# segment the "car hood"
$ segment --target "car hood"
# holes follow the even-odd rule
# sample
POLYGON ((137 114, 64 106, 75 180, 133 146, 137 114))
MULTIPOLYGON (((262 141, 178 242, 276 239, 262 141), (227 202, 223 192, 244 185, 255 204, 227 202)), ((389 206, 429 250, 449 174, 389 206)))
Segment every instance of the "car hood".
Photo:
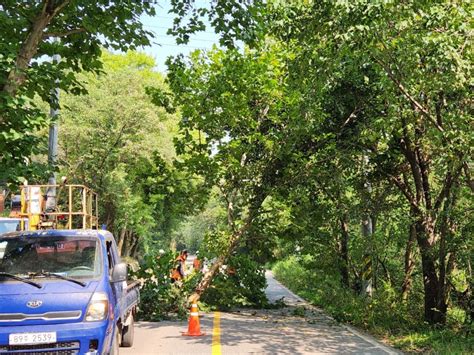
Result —
POLYGON ((30 325, 41 324, 53 324, 78 322, 83 318, 90 300, 93 294, 99 285, 99 281, 87 281, 85 287, 66 281, 56 281, 42 280, 38 281, 43 287, 39 289, 27 284, 15 282, 4 282, 0 283, 0 326, 30 325))

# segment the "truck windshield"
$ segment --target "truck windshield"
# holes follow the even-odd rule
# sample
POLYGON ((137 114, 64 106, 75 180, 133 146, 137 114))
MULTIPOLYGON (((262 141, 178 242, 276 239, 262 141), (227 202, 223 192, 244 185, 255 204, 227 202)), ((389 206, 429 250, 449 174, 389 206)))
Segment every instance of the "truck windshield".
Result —
POLYGON ((97 239, 89 238, 74 238, 74 239, 62 237, 27 237, 21 236, 13 238, 0 236, 0 272, 7 273, 22 277, 27 277, 35 274, 48 273, 75 278, 94 278, 100 275, 101 271, 101 264, 99 243, 97 239))
POLYGON ((0 219, 0 234, 4 233, 13 232, 19 230, 20 221, 18 220, 4 220, 0 219))

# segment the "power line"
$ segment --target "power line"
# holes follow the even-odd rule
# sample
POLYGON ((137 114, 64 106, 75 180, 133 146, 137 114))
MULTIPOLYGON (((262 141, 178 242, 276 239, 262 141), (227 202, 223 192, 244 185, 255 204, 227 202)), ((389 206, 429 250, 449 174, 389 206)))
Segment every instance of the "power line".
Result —
MULTIPOLYGON (((205 42, 216 43, 217 45, 217 41, 212 40, 208 39, 195 38, 191 37, 190 37, 189 41, 198 41, 205 42)), ((171 37, 172 36, 161 35, 157 35, 154 37, 166 38, 170 39, 171 37)))
POLYGON ((155 15, 153 16, 148 16, 151 18, 157 18, 164 19, 175 20, 173 19, 180 17, 176 15, 177 16, 167 16, 159 15, 155 15))
MULTIPOLYGON (((154 28, 163 29, 170 29, 170 27, 164 26, 157 26, 153 25, 143 24, 144 27, 154 28)), ((197 31, 197 33, 205 33, 217 35, 216 34, 215 32, 205 31, 197 31)))
POLYGON ((160 46, 177 47, 185 49, 185 48, 198 49, 205 50, 209 50, 213 48, 211 47, 201 47, 185 45, 172 44, 164 43, 159 43, 155 42, 154 44, 160 46))

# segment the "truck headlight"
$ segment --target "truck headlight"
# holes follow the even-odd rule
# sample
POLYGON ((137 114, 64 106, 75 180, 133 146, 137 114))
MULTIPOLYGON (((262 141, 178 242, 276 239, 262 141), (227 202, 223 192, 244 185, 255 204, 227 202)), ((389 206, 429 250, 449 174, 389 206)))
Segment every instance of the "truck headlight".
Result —
POLYGON ((85 320, 88 321, 101 321, 107 318, 109 305, 108 299, 106 293, 94 293, 91 300, 86 313, 85 320))

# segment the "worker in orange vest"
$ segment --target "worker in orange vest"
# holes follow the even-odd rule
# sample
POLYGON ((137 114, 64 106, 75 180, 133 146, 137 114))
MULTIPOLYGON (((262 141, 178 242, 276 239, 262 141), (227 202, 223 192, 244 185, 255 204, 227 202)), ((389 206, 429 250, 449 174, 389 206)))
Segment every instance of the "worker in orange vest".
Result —
POLYGON ((199 251, 196 251, 196 256, 193 262, 193 267, 196 272, 200 272, 201 270, 201 262, 199 258, 199 251))
POLYGON ((173 283, 177 281, 181 280, 185 277, 186 271, 186 266, 185 264, 188 254, 187 250, 183 250, 180 254, 176 259, 177 264, 175 268, 174 268, 172 272, 171 277, 173 283))

